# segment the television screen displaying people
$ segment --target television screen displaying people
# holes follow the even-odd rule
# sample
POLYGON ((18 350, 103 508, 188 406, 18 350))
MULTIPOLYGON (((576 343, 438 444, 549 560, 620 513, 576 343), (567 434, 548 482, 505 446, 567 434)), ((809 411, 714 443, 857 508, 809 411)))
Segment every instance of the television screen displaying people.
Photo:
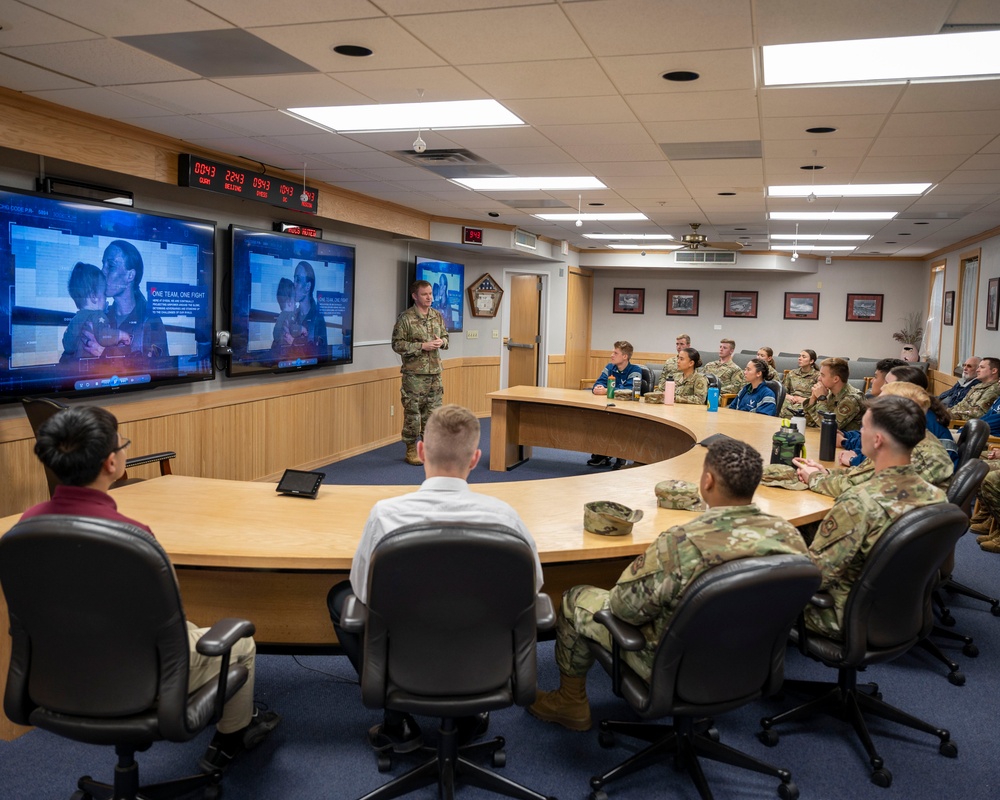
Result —
POLYGON ((448 332, 458 332, 463 330, 464 289, 464 265, 462 264, 416 256, 416 265, 415 280, 429 282, 433 289, 433 300, 432 307, 442 314, 448 332))
POLYGON ((215 378, 212 350, 214 318, 215 223, 207 221, 164 216, 108 204, 95 204, 54 196, 0 188, 0 401, 12 401, 24 396, 88 394, 215 378))
POLYGON ((273 372, 280 372, 351 363, 353 359, 353 333, 355 250, 353 246, 297 236, 231 226, 232 239, 231 304, 231 357, 227 374, 237 376, 273 372))

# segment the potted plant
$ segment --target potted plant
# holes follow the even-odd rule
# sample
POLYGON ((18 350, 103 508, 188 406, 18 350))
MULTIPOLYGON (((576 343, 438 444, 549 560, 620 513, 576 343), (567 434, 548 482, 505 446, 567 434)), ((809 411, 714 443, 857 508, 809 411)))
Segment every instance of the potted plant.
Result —
POLYGON ((919 312, 912 312, 902 319, 903 327, 892 334, 892 338, 904 344, 900 356, 903 361, 914 362, 919 360, 917 346, 921 342, 924 331, 922 317, 919 312))

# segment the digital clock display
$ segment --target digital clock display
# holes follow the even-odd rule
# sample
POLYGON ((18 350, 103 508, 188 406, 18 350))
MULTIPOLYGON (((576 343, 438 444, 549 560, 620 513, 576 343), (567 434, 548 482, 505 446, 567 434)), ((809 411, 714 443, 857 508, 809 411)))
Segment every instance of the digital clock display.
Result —
POLYGON ((179 160, 178 185, 197 188, 284 208, 313 214, 317 213, 318 193, 316 189, 279 178, 187 154, 181 154, 179 160))
POLYGON ((463 229, 463 243, 468 244, 483 245, 483 229, 464 226, 463 229))
POLYGON ((275 222, 273 225, 273 229, 278 232, 286 233, 310 238, 323 239, 323 234, 322 229, 314 227, 298 225, 293 223, 275 222))

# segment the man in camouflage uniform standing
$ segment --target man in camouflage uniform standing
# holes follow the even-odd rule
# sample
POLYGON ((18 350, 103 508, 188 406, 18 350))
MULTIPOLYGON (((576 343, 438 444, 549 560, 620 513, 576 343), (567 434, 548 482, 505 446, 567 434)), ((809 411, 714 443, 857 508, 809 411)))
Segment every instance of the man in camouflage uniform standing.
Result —
POLYGON ((830 608, 805 607, 805 617, 807 626, 824 635, 839 639, 847 596, 860 574, 871 549, 891 523, 904 513, 915 508, 945 502, 945 493, 918 477, 911 464, 911 452, 926 434, 926 414, 910 399, 898 396, 882 396, 873 401, 862 417, 862 451, 874 464, 875 476, 841 494, 822 522, 809 548, 810 554, 822 573, 821 589, 832 596, 834 605, 830 608))
POLYGON ((737 394, 745 381, 743 371, 732 359, 735 348, 735 341, 731 339, 721 339, 719 349, 719 359, 708 363, 704 366, 702 371, 704 375, 712 374, 718 378, 720 393, 725 394, 737 394))
POLYGON ((592 640, 611 651, 611 638, 606 628, 592 618, 597 611, 609 608, 615 616, 642 629, 647 645, 640 651, 625 653, 626 662, 643 678, 649 678, 657 644, 663 636, 680 599, 687 586, 709 568, 741 558, 779 554, 807 554, 806 545, 797 530, 787 521, 762 513, 751 500, 762 475, 762 457, 747 444, 733 439, 713 443, 707 451, 699 488, 710 509, 688 523, 665 531, 624 571, 610 592, 591 586, 575 586, 564 593, 557 623, 556 661, 560 672, 560 687, 557 691, 541 692, 529 712, 537 718, 559 724, 571 730, 588 730, 592 723, 586 691, 586 675, 593 662, 586 640, 592 640))
POLYGON ((864 409, 864 399, 860 391, 849 384, 849 368, 847 362, 840 358, 827 358, 821 364, 819 377, 802 406, 808 425, 812 427, 819 427, 821 423, 820 412, 835 412, 837 428, 842 431, 859 430, 864 409))
POLYGON ((416 443, 423 433, 426 422, 432 411, 443 403, 442 367, 439 350, 448 349, 449 341, 445 323, 441 313, 432 308, 434 287, 427 281, 415 281, 410 288, 414 304, 398 317, 392 333, 392 349, 402 357, 401 376, 401 400, 404 416, 402 439, 407 445, 405 463, 420 466, 422 462, 417 452, 416 443))
POLYGON ((949 410, 953 419, 964 420, 981 417, 988 412, 1000 395, 1000 358, 985 357, 981 361, 977 370, 977 376, 980 383, 969 390, 965 397, 949 410))

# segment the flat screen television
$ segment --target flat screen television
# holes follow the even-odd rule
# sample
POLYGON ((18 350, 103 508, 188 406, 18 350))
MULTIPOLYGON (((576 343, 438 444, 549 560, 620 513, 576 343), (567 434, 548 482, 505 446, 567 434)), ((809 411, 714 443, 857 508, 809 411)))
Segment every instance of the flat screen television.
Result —
POLYGON ((210 221, 171 217, 112 206, 0 188, 0 402, 14 401, 24 396, 58 395, 75 396, 215 378, 212 349, 214 313, 215 224, 210 221))
POLYGON ((434 292, 433 307, 440 311, 445 320, 446 328, 449 332, 458 332, 463 330, 464 291, 464 265, 462 264, 416 256, 415 280, 431 282, 434 292))
POLYGON ((230 327, 232 356, 226 373, 231 376, 284 372, 353 363, 353 321, 355 286, 355 247, 348 245, 278 233, 231 226, 232 250, 230 327))

